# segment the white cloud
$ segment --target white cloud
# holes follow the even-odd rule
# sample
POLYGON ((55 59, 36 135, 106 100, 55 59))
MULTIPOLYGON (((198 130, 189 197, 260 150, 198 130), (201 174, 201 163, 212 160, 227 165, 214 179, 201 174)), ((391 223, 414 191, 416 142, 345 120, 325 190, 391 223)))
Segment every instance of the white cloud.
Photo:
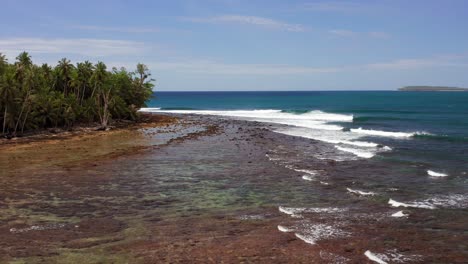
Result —
POLYGON ((76 26, 72 26, 72 28, 83 30, 94 31, 108 31, 112 32, 133 33, 151 33, 158 32, 161 30, 157 28, 133 27, 105 27, 101 26, 83 25, 74 25, 76 26))
POLYGON ((8 56, 11 57, 16 55, 23 51, 27 51, 31 53, 46 54, 71 54, 98 57, 117 55, 139 54, 145 50, 145 45, 140 42, 121 40, 89 39, 71 39, 59 38, 55 39, 35 38, 4 38, 0 40, 0 50, 8 56))
POLYGON ((188 21, 199 23, 212 23, 216 24, 223 23, 230 23, 239 24, 252 25, 266 28, 275 30, 279 30, 297 32, 301 32, 306 30, 302 25, 298 24, 291 24, 276 20, 262 17, 254 16, 230 15, 224 15, 222 16, 218 16, 206 18, 183 18, 183 20, 188 21))

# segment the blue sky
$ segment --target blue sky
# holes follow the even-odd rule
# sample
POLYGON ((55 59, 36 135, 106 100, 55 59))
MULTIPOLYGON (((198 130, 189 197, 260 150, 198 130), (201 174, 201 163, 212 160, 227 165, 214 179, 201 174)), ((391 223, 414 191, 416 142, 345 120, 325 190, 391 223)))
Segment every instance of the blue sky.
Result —
POLYGON ((2 0, 0 22, 0 51, 12 61, 21 50, 29 51, 35 62, 54 64, 64 56, 75 62, 86 60, 103 61, 110 66, 124 66, 131 70, 138 61, 147 64, 156 80, 156 90, 172 91, 181 90, 367 90, 394 89, 407 85, 442 85, 468 87, 468 1, 462 0, 433 1, 429 0, 356 1, 204 0, 139 1, 107 0, 80 1, 24 0, 2 0))

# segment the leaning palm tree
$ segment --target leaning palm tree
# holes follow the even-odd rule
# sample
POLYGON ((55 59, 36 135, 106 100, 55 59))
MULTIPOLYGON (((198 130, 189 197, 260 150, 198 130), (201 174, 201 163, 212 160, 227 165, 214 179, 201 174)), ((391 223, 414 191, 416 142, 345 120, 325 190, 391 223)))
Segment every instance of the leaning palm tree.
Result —
POLYGON ((91 80, 94 86, 93 88, 92 97, 95 96, 96 102, 98 109, 98 114, 100 119, 101 125, 103 129, 107 128, 108 123, 110 118, 109 105, 111 101, 111 95, 112 87, 109 83, 109 72, 105 69, 107 69, 106 65, 102 62, 98 62, 95 67, 95 70, 92 76, 91 80))

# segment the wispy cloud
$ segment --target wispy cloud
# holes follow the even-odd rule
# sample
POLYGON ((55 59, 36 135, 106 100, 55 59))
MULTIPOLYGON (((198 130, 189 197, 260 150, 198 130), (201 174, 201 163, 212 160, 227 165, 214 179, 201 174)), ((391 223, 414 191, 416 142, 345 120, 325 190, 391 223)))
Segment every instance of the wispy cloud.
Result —
POLYGON ((85 25, 75 25, 71 27, 73 28, 82 30, 95 31, 107 31, 112 32, 133 33, 150 33, 159 32, 160 30, 159 28, 155 28, 135 27, 105 27, 101 26, 85 25))
POLYGON ((361 36, 379 39, 388 39, 392 36, 391 35, 385 32, 378 31, 368 32, 359 32, 355 31, 338 29, 333 29, 335 30, 329 30, 328 33, 336 36, 343 37, 356 37, 361 36))
POLYGON ((211 23, 215 24, 226 23, 238 24, 251 25, 270 29, 275 30, 279 30, 296 32, 300 32, 305 31, 305 27, 300 24, 292 24, 268 18, 255 16, 229 15, 224 15, 220 16, 217 16, 205 18, 201 18, 187 17, 181 19, 187 21, 198 23, 211 23))
POLYGON ((319 1, 317 2, 313 2, 305 3, 302 7, 303 9, 311 11, 334 12, 338 12, 342 13, 362 11, 363 10, 367 8, 363 5, 364 4, 348 1, 326 1, 321 2, 319 1))
MULTIPOLYGON (((168 62, 152 63, 148 64, 150 68, 155 71, 167 70, 172 72, 189 73, 209 75, 259 75, 257 76, 266 75, 278 76, 293 75, 305 75, 328 74, 344 72, 367 71, 398 70, 419 70, 427 68, 448 67, 468 67, 467 56, 463 55, 444 55, 425 58, 401 59, 386 62, 330 67, 315 67, 279 64, 234 64, 219 62, 211 60, 189 60, 168 62)), ((115 65, 123 65, 121 62, 115 65)))
POLYGON ((59 38, 55 39, 35 38, 4 38, 0 40, 0 48, 6 55, 16 56, 19 52, 26 51, 33 53, 46 54, 54 53, 61 54, 73 54, 97 57, 117 55, 125 55, 142 53, 145 49, 145 45, 140 42, 121 40, 91 39, 71 39, 59 38))
POLYGON ((439 56, 435 56, 427 58, 400 59, 388 62, 367 64, 362 68, 373 70, 411 70, 428 68, 441 67, 468 67, 468 63, 466 60, 468 56, 464 55, 443 55, 439 56))
POLYGON ((347 30, 341 30, 338 29, 334 30, 330 30, 329 33, 333 35, 334 35, 341 37, 353 37, 358 35, 358 33, 353 31, 347 30))
POLYGON ((215 74, 230 75, 283 75, 306 74, 329 73, 335 72, 339 70, 338 68, 318 67, 312 67, 276 64, 232 64, 219 62, 208 60, 188 60, 186 61, 153 63, 148 64, 152 70, 169 70, 175 72, 193 73, 202 74, 207 74, 211 75, 215 74))

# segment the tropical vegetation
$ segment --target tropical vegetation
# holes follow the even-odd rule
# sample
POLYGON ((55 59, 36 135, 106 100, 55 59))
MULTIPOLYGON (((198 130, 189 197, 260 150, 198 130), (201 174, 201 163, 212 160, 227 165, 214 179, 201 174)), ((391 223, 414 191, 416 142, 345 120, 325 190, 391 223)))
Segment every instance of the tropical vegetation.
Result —
POLYGON ((37 65, 33 64, 31 57, 27 52, 21 52, 13 63, 9 63, 5 55, 0 54, 0 117, 1 135, 8 137, 20 136, 27 131, 31 131, 58 127, 69 129, 79 123, 99 123, 101 128, 106 129, 112 120, 137 120, 137 109, 145 106, 145 102, 152 96, 153 80, 147 66, 138 63, 135 71, 128 71, 124 68, 113 68, 109 70, 103 62, 93 64, 88 61, 72 64, 66 57, 60 60, 57 65, 53 67, 47 64, 37 65))

